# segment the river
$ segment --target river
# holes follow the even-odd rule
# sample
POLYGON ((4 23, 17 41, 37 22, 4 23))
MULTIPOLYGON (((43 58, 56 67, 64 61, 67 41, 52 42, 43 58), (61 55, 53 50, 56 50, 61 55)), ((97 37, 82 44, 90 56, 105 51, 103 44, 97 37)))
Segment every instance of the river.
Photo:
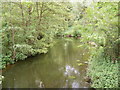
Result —
POLYGON ((77 47, 83 43, 80 43, 80 38, 79 40, 71 38, 72 39, 68 38, 65 39, 57 39, 55 40, 56 42, 54 46, 50 48, 49 49, 48 53, 46 54, 36 55, 38 56, 27 58, 26 60, 17 62, 17 63, 6 68, 2 73, 5 77, 3 81, 2 87, 5 88, 39 88, 43 86, 43 87, 48 88, 85 88, 89 87, 89 84, 85 82, 84 77, 86 76, 87 62, 89 55, 87 48, 83 47, 77 47))

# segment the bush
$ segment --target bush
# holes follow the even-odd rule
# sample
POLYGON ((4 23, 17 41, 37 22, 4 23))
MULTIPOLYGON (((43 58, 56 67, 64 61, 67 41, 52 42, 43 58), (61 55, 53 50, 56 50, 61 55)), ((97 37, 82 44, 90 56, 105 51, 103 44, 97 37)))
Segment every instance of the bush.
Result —
POLYGON ((81 37, 81 32, 79 30, 75 30, 73 33, 74 37, 81 37))

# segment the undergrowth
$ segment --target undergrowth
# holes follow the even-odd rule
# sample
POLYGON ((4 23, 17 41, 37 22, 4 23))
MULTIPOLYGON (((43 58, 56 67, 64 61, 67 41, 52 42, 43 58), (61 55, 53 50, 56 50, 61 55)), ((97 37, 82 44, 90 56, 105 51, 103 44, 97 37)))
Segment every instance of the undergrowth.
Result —
POLYGON ((106 57, 106 58, 102 55, 104 54, 103 49, 101 46, 96 52, 94 52, 89 62, 89 64, 88 73, 87 71, 88 77, 89 75, 92 81, 92 83, 91 87, 98 88, 117 88, 119 87, 118 82, 119 84, 118 76, 119 78, 119 69, 118 71, 119 67, 119 62, 117 61, 114 63, 111 62, 109 57, 106 57))

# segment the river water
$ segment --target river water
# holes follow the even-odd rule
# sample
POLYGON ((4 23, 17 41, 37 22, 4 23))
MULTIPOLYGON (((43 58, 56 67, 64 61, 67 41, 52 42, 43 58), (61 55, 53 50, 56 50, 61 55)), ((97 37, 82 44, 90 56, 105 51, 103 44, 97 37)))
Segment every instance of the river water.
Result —
POLYGON ((86 75, 87 64, 86 64, 89 57, 89 54, 87 48, 83 47, 79 47, 77 46, 81 45, 80 40, 65 38, 67 39, 57 39, 55 40, 56 42, 54 46, 50 48, 47 54, 43 54, 35 56, 36 57, 31 57, 23 61, 20 61, 13 65, 6 68, 3 72, 3 76, 5 76, 5 78, 2 85, 3 88, 39 88, 43 87, 48 88, 85 88, 89 87, 89 84, 85 82, 84 78, 86 75))

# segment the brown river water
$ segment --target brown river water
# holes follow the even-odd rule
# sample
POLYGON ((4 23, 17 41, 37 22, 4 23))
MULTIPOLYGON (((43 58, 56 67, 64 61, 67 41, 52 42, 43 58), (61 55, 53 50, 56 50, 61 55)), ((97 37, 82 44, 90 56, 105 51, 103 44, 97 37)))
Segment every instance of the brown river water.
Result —
POLYGON ((89 56, 88 49, 85 47, 77 47, 83 43, 80 43, 80 39, 67 38, 65 39, 57 39, 55 40, 56 42, 54 46, 50 48, 49 49, 48 53, 46 54, 37 55, 34 57, 27 58, 26 60, 17 62, 17 63, 13 65, 6 68, 3 72, 3 76, 5 77, 3 81, 2 87, 5 88, 39 88, 43 87, 48 88, 88 88, 89 86, 89 84, 85 82, 84 78, 86 75, 87 65, 86 63, 90 55, 89 56))

